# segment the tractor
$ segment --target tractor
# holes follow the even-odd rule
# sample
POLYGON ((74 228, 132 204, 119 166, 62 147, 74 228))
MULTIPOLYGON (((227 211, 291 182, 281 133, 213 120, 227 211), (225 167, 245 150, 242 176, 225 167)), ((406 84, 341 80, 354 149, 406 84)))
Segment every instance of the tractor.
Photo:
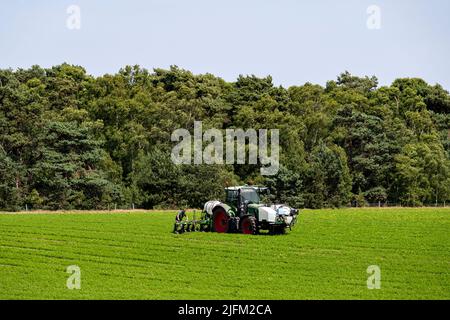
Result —
POLYGON ((284 233, 287 228, 291 229, 296 223, 299 211, 286 205, 278 204, 267 205, 261 202, 261 195, 268 194, 268 188, 264 187, 243 185, 225 188, 226 197, 224 202, 213 200, 206 202, 199 221, 195 219, 189 220, 185 215, 184 209, 178 213, 174 227, 174 232, 179 233, 193 231, 211 231, 221 233, 231 233, 258 234, 260 230, 268 230, 270 234, 277 234, 284 233))

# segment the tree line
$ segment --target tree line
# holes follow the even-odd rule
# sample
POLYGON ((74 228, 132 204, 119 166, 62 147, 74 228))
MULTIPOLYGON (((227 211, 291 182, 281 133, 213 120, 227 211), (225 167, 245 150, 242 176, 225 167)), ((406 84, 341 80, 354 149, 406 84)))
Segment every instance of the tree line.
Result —
POLYGON ((151 72, 138 66, 126 66, 117 73, 94 77, 79 66, 63 64, 49 68, 34 66, 28 69, 0 69, 0 210, 45 209, 100 209, 127 207, 154 208, 201 207, 206 200, 221 198, 224 186, 248 183, 269 186, 273 200, 288 203, 294 206, 314 208, 355 205, 362 206, 369 202, 391 202, 414 206, 450 200, 450 94, 439 85, 431 85, 418 78, 397 79, 389 86, 379 86, 376 77, 358 77, 345 72, 324 86, 308 83, 287 88, 274 85, 271 77, 241 76, 233 83, 210 74, 195 75, 174 65, 169 70, 155 69, 151 72), (171 133, 177 128, 185 128, 192 132, 195 121, 202 121, 203 129, 215 128, 223 130, 230 128, 280 129, 280 169, 275 176, 261 176, 259 165, 175 165, 171 160, 171 133))

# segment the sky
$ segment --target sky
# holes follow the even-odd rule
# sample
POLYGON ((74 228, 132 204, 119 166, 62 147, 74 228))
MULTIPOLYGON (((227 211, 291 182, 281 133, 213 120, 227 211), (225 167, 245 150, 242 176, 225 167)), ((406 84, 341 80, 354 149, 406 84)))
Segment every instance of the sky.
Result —
POLYGON ((253 74, 261 77, 272 75, 274 84, 283 86, 300 85, 309 82, 324 85, 346 70, 358 76, 377 76, 381 85, 389 85, 394 79, 402 77, 419 77, 431 84, 438 83, 450 91, 450 0, 316 0, 312 1, 288 0, 89 0, 26 0, 2 1, 0 6, 0 68, 27 68, 35 64, 48 67, 65 62, 82 66, 91 74, 97 76, 118 71, 123 66, 137 64, 149 70, 177 65, 194 73, 211 73, 232 82, 241 74, 253 74), (79 16, 69 9, 73 5, 79 9, 79 16))

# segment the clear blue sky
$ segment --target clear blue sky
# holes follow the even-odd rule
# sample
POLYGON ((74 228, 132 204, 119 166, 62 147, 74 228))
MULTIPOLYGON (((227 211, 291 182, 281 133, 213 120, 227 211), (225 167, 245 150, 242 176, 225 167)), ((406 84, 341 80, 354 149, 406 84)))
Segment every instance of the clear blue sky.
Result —
POLYGON ((382 84, 389 84, 397 77, 420 77, 432 84, 439 83, 450 90, 450 0, 317 0, 313 1, 287 0, 149 0, 112 1, 108 0, 33 0, 2 1, 0 15, 0 68, 26 68, 34 64, 47 67, 65 62, 84 66, 91 75, 117 72, 122 66, 137 64, 149 69, 156 67, 168 68, 172 63, 196 73, 212 73, 229 81, 234 81, 239 74, 272 75, 275 83, 286 86, 311 82, 323 85, 346 69, 357 75, 376 75, 382 84), (67 6, 77 4, 81 10, 81 30, 71 30, 66 27, 67 6), (373 4, 381 8, 381 30, 367 29, 367 7, 373 4))

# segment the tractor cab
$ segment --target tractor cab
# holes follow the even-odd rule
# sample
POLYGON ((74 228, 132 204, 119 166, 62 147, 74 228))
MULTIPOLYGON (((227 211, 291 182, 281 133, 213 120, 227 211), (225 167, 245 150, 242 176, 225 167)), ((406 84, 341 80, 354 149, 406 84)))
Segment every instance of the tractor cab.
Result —
POLYGON ((262 187, 252 186, 246 186, 231 187, 225 188, 226 194, 226 198, 225 202, 232 207, 234 207, 240 217, 241 216, 250 213, 255 210, 249 210, 249 206, 255 209, 261 205, 261 201, 260 196, 261 193, 268 192, 268 188, 262 187))
POLYGON ((253 203, 254 204, 259 204, 260 202, 260 198, 258 192, 253 188, 242 188, 240 191, 240 198, 241 202, 249 204, 253 203))
POLYGON ((255 188, 249 187, 244 187, 240 188, 234 187, 230 187, 232 188, 226 188, 226 203, 228 203, 237 207, 239 202, 243 202, 247 201, 249 202, 258 204, 260 200, 259 196, 255 188))

